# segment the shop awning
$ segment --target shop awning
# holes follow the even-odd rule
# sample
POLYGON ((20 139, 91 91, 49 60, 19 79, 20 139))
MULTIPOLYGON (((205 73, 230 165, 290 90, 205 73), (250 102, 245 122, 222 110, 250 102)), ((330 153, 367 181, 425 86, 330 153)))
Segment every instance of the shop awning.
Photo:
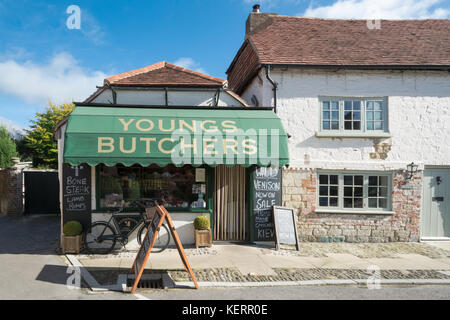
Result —
POLYGON ((239 164, 245 166, 253 165, 266 166, 282 166, 289 163, 287 135, 280 120, 271 109, 263 108, 206 108, 200 107, 184 108, 81 106, 77 105, 69 117, 65 133, 64 148, 64 162, 73 165, 84 163, 94 166, 101 163, 111 166, 118 164, 129 166, 136 164, 147 166, 153 164, 164 166, 171 164, 178 166, 189 164, 196 166, 204 164, 214 166, 221 164, 232 165, 239 164))

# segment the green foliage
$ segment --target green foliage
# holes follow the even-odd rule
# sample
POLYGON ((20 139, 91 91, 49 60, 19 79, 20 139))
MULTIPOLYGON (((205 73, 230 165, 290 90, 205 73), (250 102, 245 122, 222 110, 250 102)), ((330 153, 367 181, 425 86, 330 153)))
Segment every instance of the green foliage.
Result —
POLYGON ((58 106, 49 102, 49 105, 43 113, 35 113, 35 120, 31 120, 30 130, 26 130, 25 141, 26 147, 32 152, 33 162, 34 166, 57 168, 58 160, 57 142, 53 138, 53 134, 57 124, 65 117, 69 115, 74 108, 74 104, 63 104, 58 106))
POLYGON ((74 236, 81 235, 83 230, 83 228, 80 222, 76 221, 70 221, 63 225, 63 234, 66 236, 74 236))
POLYGON ((194 219, 194 228, 197 230, 208 230, 210 227, 210 222, 208 218, 204 216, 199 216, 194 219))
POLYGON ((10 138, 8 131, 2 126, 0 126, 0 168, 7 168, 12 166, 12 163, 11 158, 16 156, 17 158, 18 154, 16 150, 16 146, 14 140, 10 138))

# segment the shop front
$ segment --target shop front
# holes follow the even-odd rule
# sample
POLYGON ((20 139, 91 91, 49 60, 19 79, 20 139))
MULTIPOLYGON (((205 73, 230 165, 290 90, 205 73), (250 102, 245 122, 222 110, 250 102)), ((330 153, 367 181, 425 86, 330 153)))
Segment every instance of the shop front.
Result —
POLYGON ((111 208, 123 205, 124 211, 129 214, 138 213, 138 202, 150 203, 154 200, 160 200, 171 214, 183 244, 194 244, 193 220, 200 214, 210 218, 214 240, 250 240, 253 226, 251 195, 252 172, 258 167, 281 167, 289 163, 287 137, 280 120, 270 108, 215 108, 198 106, 178 108, 132 106, 92 105, 79 103, 60 130, 60 170, 62 214, 63 223, 72 220, 79 220, 87 229, 94 220, 102 220, 111 208))

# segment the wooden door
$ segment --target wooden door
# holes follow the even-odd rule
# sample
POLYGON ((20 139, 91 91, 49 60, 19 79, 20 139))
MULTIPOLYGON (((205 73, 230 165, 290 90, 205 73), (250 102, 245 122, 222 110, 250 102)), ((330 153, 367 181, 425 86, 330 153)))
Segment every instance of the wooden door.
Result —
POLYGON ((446 238, 450 237, 450 169, 442 168, 434 168, 432 169, 426 169, 424 173, 424 184, 423 188, 424 192, 422 213, 421 220, 421 238, 446 238))
POLYGON ((245 193, 246 189, 246 168, 239 166, 228 167, 224 165, 220 165, 215 168, 214 221, 214 240, 231 240, 246 241, 247 236, 245 193))

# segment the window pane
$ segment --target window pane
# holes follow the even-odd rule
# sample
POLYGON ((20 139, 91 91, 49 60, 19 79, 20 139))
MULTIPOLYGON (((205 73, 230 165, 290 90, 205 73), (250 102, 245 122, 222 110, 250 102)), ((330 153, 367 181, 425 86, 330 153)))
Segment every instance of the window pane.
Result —
POLYGON ((361 187, 355 187, 354 189, 354 193, 355 197, 362 197, 363 195, 363 188, 361 187))
POLYGON ((353 101, 353 110, 360 110, 360 108, 361 102, 359 101, 353 101))
POLYGON ((344 196, 348 197, 352 197, 353 195, 353 187, 344 187, 344 196))
POLYGON ((338 130, 339 128, 339 122, 337 121, 332 121, 331 124, 331 129, 334 130, 338 130))
POLYGON ((374 185, 374 186, 378 185, 378 177, 376 176, 369 176, 369 185, 374 185))
POLYGON ((322 184, 328 184, 328 175, 319 175, 319 183, 322 184))
POLYGON ((360 121, 354 121, 353 125, 353 129, 356 130, 360 130, 360 121))
POLYGON ((330 128, 330 122, 328 121, 324 121, 323 124, 323 129, 325 130, 329 130, 330 128))
POLYGON ((333 111, 332 114, 332 120, 339 120, 339 112, 335 111, 333 111))
POLYGON ((380 102, 374 102, 374 109, 377 110, 382 110, 382 103, 380 102))
POLYGON ((329 192, 330 196, 338 196, 338 187, 336 186, 332 186, 329 188, 329 192))
POLYGON ((378 204, 377 198, 370 198, 369 201, 369 208, 377 208, 377 204, 378 204))
POLYGON ((380 187, 379 190, 379 196, 382 197, 387 197, 387 190, 389 190, 385 187, 380 187))
POLYGON ((369 187, 368 190, 368 196, 371 197, 376 197, 377 195, 377 187, 369 187))
POLYGON ((352 110, 352 102, 350 101, 345 101, 344 104, 344 109, 347 110, 352 110))
POLYGON ((374 116, 373 117, 373 112, 367 112, 366 115, 366 119, 370 121, 371 120, 373 120, 374 116))
POLYGON ((372 122, 368 122, 367 125, 367 129, 370 130, 374 130, 374 123, 372 122))
POLYGON ((345 122, 344 126, 345 130, 351 130, 352 128, 352 122, 350 121, 345 121, 345 122))
POLYGON ((327 196, 328 194, 328 187, 326 186, 320 186, 320 188, 319 195, 322 196, 327 196))
POLYGON ((377 130, 381 130, 383 129, 382 122, 375 122, 374 125, 374 129, 377 130))
POLYGON ((351 208, 353 207, 353 203, 352 198, 344 198, 344 207, 347 208, 351 208))
POLYGON ((354 177, 354 184, 357 185, 363 185, 363 176, 359 175, 355 176, 354 177))
POLYGON ((338 198, 336 197, 330 197, 329 202, 329 206, 333 206, 336 207, 338 206, 338 198))
POLYGON ((382 186, 387 186, 388 184, 388 177, 386 176, 380 176, 379 179, 379 184, 382 186))
POLYGON ((328 206, 328 198, 326 197, 320 197, 319 200, 319 205, 322 206, 328 206))
POLYGON ((375 113, 375 120, 382 120, 382 112, 378 111, 376 112, 375 113))
POLYGON ((360 112, 353 112, 353 120, 360 120, 361 116, 360 118, 360 112))
POLYGON ((323 108, 323 110, 329 110, 330 106, 330 105, 329 101, 324 101, 322 102, 323 108))
POLYGON ((330 178, 330 184, 334 184, 337 185, 338 183, 338 175, 331 175, 329 176, 330 178))
POLYGON ((373 110, 374 106, 374 105, 373 101, 368 101, 367 104, 367 110, 373 110))
POLYGON ((326 111, 324 111, 323 114, 323 119, 325 120, 329 120, 330 118, 330 112, 326 111))
POLYGON ((379 208, 387 208, 387 200, 383 198, 380 198, 379 201, 379 208))
POLYGON ((339 110, 339 103, 336 101, 332 101, 331 104, 331 109, 334 110, 339 110))
POLYGON ((344 119, 347 120, 352 120, 352 112, 350 111, 345 111, 344 114, 344 119))
POLYGON ((363 198, 355 198, 354 201, 354 208, 363 208, 363 198))
POLYGON ((353 185, 353 176, 349 175, 345 175, 344 178, 344 184, 347 185, 353 185))

